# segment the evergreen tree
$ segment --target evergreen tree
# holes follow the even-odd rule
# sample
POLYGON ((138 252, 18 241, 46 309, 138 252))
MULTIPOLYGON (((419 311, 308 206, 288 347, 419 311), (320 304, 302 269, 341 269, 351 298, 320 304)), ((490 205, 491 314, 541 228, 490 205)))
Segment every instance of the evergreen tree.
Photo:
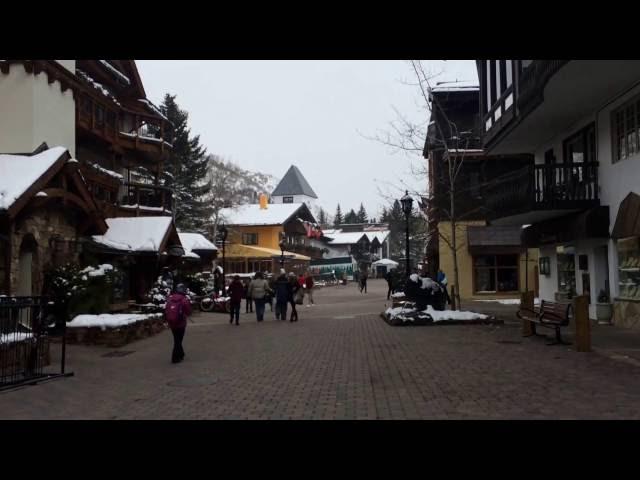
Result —
POLYGON ((361 204, 359 210, 357 214, 357 223, 367 223, 368 219, 368 216, 364 207, 362 203, 361 204))
POLYGON ((345 224, 349 224, 358 223, 358 217, 356 213, 352 208, 344 218, 344 222, 345 224))
POLYGON ((206 181, 208 166, 208 160, 206 154, 206 148, 201 145, 199 135, 191 136, 191 131, 188 125, 188 113, 180 109, 175 100, 175 95, 166 94, 160 109, 171 123, 170 131, 173 141, 173 148, 166 163, 163 176, 164 184, 174 190, 174 219, 179 229, 205 232, 204 224, 208 222, 210 215, 210 210, 206 197, 210 190, 210 184, 206 181))
POLYGON ((320 207, 318 214, 318 223, 320 224, 321 228, 325 228, 328 222, 327 215, 325 211, 320 207))
POLYGON ((334 227, 337 228, 344 222, 343 213, 342 215, 340 204, 338 204, 334 218, 334 227))

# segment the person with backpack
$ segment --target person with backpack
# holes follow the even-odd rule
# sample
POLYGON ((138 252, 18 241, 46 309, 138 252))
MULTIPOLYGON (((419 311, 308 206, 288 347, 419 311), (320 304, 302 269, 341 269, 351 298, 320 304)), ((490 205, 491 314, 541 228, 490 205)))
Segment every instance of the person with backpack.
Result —
POLYGON ((172 332, 174 340, 174 344, 172 352, 172 363, 179 363, 184 359, 185 355, 182 343, 184 337, 187 324, 187 318, 192 314, 191 303, 186 294, 186 288, 184 284, 177 284, 175 291, 168 299, 165 308, 165 318, 172 332))
POLYGON ((244 287, 238 275, 235 275, 230 285, 228 290, 230 298, 231 311, 230 312, 230 322, 232 325, 235 315, 235 324, 239 326, 239 319, 240 311, 242 300, 244 293, 244 287))
POLYGON ((294 273, 292 271, 289 275, 289 281, 291 289, 290 294, 289 302, 291 305, 292 311, 291 315, 290 322, 298 322, 298 315, 296 307, 296 303, 302 304, 303 302, 302 296, 300 295, 303 291, 300 286, 294 273))
POLYGON ((291 295, 291 286, 285 274, 285 269, 280 269, 280 275, 275 283, 276 311, 276 318, 284 321, 286 320, 287 308, 291 295))
POLYGON ((264 278, 263 274, 261 272, 257 272, 254 279, 250 282, 248 294, 250 298, 252 298, 255 303, 255 310, 258 323, 264 321, 265 302, 265 298, 268 292, 270 291, 268 282, 264 278))

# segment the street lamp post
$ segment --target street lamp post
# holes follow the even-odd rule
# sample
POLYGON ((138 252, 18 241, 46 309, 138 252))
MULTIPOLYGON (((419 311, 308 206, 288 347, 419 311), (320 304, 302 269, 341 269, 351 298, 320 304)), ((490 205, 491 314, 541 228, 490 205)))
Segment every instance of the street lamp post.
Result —
POLYGON ((412 210, 413 199, 409 195, 407 190, 404 195, 400 200, 401 205, 406 218, 406 273, 407 277, 411 274, 410 267, 410 254, 409 225, 410 218, 412 210))
POLYGON ((279 244, 281 251, 280 265, 283 270, 284 268, 284 264, 285 260, 284 253, 286 244, 285 243, 285 236, 284 232, 280 232, 280 240, 279 244))
POLYGON ((220 236, 222 240, 223 263, 223 273, 222 271, 223 277, 223 295, 226 282, 224 280, 227 273, 226 270, 226 258, 225 253, 226 242, 228 234, 228 230, 224 224, 223 223, 219 230, 220 236))

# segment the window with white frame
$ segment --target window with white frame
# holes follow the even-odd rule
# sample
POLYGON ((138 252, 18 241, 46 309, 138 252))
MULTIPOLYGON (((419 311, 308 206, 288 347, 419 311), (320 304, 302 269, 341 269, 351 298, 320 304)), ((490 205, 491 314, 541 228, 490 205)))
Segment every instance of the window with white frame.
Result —
POLYGON ((613 163, 623 160, 640 153, 640 97, 636 97, 617 109, 612 114, 611 123, 612 127, 613 163))

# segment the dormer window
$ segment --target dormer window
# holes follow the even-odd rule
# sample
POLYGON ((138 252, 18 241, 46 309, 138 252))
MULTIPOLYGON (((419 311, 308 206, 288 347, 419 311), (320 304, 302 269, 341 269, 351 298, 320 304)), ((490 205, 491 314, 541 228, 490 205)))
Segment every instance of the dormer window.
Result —
POLYGON ((289 204, 293 203, 294 197, 292 196, 287 196, 283 197, 283 203, 287 203, 289 204))

